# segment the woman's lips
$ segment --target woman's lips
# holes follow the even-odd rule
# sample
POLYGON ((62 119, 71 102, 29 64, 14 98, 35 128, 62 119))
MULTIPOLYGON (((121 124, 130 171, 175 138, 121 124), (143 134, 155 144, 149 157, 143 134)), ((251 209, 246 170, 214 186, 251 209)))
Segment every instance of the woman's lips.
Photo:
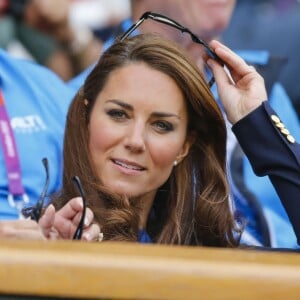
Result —
POLYGON ((122 167, 120 168, 128 169, 130 171, 138 171, 138 172, 146 170, 146 168, 138 164, 138 163, 126 160, 118 159, 112 159, 112 162, 116 165, 122 167))

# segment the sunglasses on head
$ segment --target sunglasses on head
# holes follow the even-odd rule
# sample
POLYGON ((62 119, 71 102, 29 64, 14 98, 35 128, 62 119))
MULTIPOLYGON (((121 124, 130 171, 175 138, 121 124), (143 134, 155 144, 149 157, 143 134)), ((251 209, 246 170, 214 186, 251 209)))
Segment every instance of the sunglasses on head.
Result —
MULTIPOLYGON (((182 25, 174 20, 168 17, 161 14, 150 12, 146 12, 133 24, 132 24, 130 28, 119 37, 119 40, 122 41, 132 34, 145 20, 150 19, 155 21, 172 27, 177 29, 178 30, 183 33, 186 33, 190 35, 192 41, 203 46, 205 50, 205 53, 211 58, 215 60, 220 64, 223 66, 225 65, 223 61, 204 40, 195 35, 194 33, 187 28, 182 25)), ((213 85, 215 81, 214 77, 212 77, 208 82, 209 88, 213 85)))

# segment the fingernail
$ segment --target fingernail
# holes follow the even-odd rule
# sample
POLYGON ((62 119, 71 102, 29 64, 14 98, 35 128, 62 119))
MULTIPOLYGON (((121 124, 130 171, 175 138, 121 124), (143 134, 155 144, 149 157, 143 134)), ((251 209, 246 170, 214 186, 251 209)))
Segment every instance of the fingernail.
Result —
POLYGON ((100 232, 98 238, 98 240, 100 243, 103 239, 104 238, 104 234, 101 232, 100 232))
POLYGON ((83 235, 83 239, 87 241, 90 241, 91 239, 91 235, 88 233, 84 233, 83 235))
POLYGON ((46 208, 49 209, 54 209, 55 211, 55 206, 52 204, 51 204, 46 208))
POLYGON ((89 226, 90 223, 87 217, 85 217, 84 222, 84 226, 89 226))

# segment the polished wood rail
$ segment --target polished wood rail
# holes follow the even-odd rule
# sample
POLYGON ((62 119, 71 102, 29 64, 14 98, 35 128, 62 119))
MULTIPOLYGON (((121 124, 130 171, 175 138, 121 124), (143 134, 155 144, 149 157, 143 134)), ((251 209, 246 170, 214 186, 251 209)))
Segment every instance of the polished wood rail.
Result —
POLYGON ((105 242, 99 243, 90 243, 67 241, 49 242, 0 240, 0 294, 47 297, 93 299, 240 299, 261 299, 265 300, 288 299, 300 299, 300 255, 296 253, 282 253, 251 250, 229 249, 220 249, 200 247, 187 247, 105 242))

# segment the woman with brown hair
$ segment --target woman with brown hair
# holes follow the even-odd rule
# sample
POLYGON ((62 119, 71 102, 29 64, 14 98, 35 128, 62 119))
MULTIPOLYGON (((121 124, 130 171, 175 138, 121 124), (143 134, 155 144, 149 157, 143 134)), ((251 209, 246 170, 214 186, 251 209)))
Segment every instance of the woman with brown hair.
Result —
MULTIPOLYGON (((226 128, 222 115, 202 74, 181 48, 156 34, 140 35, 117 42, 103 54, 98 62, 75 97, 69 109, 65 134, 63 187, 60 193, 55 196, 54 203, 59 209, 77 194, 72 179, 75 175, 80 178, 86 194, 87 204, 94 212, 95 220, 100 226, 106 240, 145 241, 168 244, 236 247, 239 243, 239 231, 234 221, 229 200, 229 191, 226 173, 226 128)), ((263 88, 257 92, 258 97, 255 103, 266 99, 263 82, 258 74, 250 67, 242 65, 240 69, 244 68, 253 77, 263 88)), ((236 58, 227 57, 229 63, 236 58)), ((240 95, 230 93, 236 98, 240 95)), ((244 88, 241 84, 236 89, 244 88)), ((219 43, 215 48, 223 46, 219 43)))
MULTIPOLYGON (((226 171, 226 133, 225 122, 205 80, 198 68, 177 45, 157 35, 146 34, 118 41, 104 53, 73 100, 69 110, 65 135, 63 188, 53 201, 60 208, 77 194, 71 179, 78 175, 86 192, 87 205, 94 211, 95 221, 102 229, 104 240, 115 240, 149 242, 184 245, 197 245, 223 247, 238 247, 241 229, 235 223, 230 205, 228 182, 226 171)), ((298 180, 299 166, 291 159, 283 159, 281 151, 287 144, 282 132, 277 132, 278 118, 266 102, 267 96, 263 78, 253 68, 221 43, 212 41, 209 50, 225 64, 231 75, 214 59, 208 57, 207 62, 216 77, 217 87, 229 120, 234 125, 233 130, 239 139, 259 175, 268 175, 281 195, 285 191, 290 197, 281 197, 298 237, 300 229, 295 206, 299 188, 298 180), (277 146, 271 151, 268 146, 269 142, 277 146), (264 131, 258 128, 256 124, 264 124, 264 131), (295 180, 291 180, 291 172, 295 180)), ((299 150, 299 145, 290 140, 291 152, 299 150)))

